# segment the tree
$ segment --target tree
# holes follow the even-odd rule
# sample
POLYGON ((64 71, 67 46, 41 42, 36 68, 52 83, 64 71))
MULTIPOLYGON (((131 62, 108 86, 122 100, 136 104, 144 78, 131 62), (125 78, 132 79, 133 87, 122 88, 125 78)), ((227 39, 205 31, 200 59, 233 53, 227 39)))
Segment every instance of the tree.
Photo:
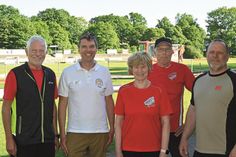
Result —
POLYGON ((96 17, 91 19, 90 22, 92 24, 98 23, 99 22, 103 22, 111 24, 116 32, 118 36, 121 43, 129 43, 129 39, 128 41, 130 34, 131 29, 132 31, 132 26, 127 16, 116 16, 112 14, 108 15, 105 15, 96 17))
POLYGON ((229 8, 223 7, 221 7, 208 13, 208 16, 206 21, 208 25, 207 27, 208 37, 208 42, 211 40, 218 38, 222 39, 231 47, 231 51, 235 56, 236 54, 236 7, 229 8))
POLYGON ((138 26, 142 26, 147 27, 147 22, 145 18, 145 16, 144 18, 141 14, 132 12, 130 13, 129 14, 129 18, 128 16, 129 20, 133 26, 134 27, 138 26))
POLYGON ((141 39, 142 40, 154 41, 158 38, 166 36, 165 35, 165 31, 161 28, 150 28, 146 29, 146 30, 143 35, 141 39))
POLYGON ((35 34, 41 35, 46 41, 48 45, 51 45, 52 43, 52 38, 51 38, 48 25, 44 22, 39 20, 40 21, 32 21, 32 24, 35 30, 35 34))
POLYGON ((170 38, 172 39, 173 43, 177 43, 177 44, 184 41, 185 39, 186 41, 185 37, 184 37, 181 29, 178 28, 180 27, 175 27, 170 21, 167 17, 165 17, 160 20, 158 20, 158 22, 156 26, 156 27, 160 29, 160 28, 164 30, 165 32, 165 37, 170 38))
POLYGON ((36 32, 35 31, 29 19, 26 17, 20 14, 18 10, 10 6, 2 5, 0 5, 0 48, 16 49, 19 48, 25 48, 26 42, 30 36, 34 34, 36 32))
MULTIPOLYGON (((65 31, 67 31, 70 43, 73 44, 77 44, 79 40, 79 38, 84 30, 87 29, 88 24, 86 20, 84 18, 80 17, 70 16, 70 14, 66 11, 62 9, 56 10, 58 9, 52 8, 51 8, 43 11, 39 12, 36 18, 41 20, 47 23, 48 24, 52 22, 56 23, 62 27, 65 31)), ((35 18, 34 16, 33 18, 35 18)))
POLYGON ((182 43, 180 44, 185 44, 193 46, 201 52, 203 52, 202 51, 204 47, 204 41, 206 37, 206 33, 205 32, 199 25, 196 21, 198 20, 196 19, 194 19, 192 15, 189 15, 185 13, 186 14, 177 14, 176 19, 176 27, 179 27, 182 31, 183 35, 184 35, 186 40, 182 43))
POLYGON ((147 22, 145 18, 140 14, 139 13, 135 13, 131 12, 128 17, 130 22, 132 25, 130 33, 128 37, 130 46, 136 46, 138 45, 138 41, 141 40, 141 39, 147 28, 147 22))
POLYGON ((116 32, 115 31, 113 27, 110 23, 103 22, 99 22, 91 25, 90 26, 87 31, 88 31, 96 35, 98 42, 98 48, 102 50, 102 51, 106 51, 108 49, 115 49, 119 48, 119 39, 116 32))
POLYGON ((69 33, 69 38, 71 43, 76 44, 78 44, 80 37, 85 30, 87 29, 88 25, 88 23, 84 18, 80 17, 71 16, 68 21, 69 25, 67 29, 69 33))
POLYGON ((61 49, 62 50, 71 48, 71 45, 69 41, 68 32, 63 29, 60 25, 54 22, 50 22, 52 23, 48 23, 50 35, 52 38, 52 43, 53 45, 57 45, 59 49, 61 49))

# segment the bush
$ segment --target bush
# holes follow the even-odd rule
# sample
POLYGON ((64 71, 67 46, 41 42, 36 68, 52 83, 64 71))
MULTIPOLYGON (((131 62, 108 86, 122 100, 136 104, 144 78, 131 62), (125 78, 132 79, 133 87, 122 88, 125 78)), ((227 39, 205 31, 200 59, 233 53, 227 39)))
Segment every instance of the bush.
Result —
POLYGON ((132 53, 136 53, 137 51, 137 47, 135 46, 131 46, 130 49, 131 54, 132 53))
POLYGON ((202 58, 203 56, 202 51, 193 46, 189 45, 188 45, 185 47, 184 58, 193 59, 202 58))

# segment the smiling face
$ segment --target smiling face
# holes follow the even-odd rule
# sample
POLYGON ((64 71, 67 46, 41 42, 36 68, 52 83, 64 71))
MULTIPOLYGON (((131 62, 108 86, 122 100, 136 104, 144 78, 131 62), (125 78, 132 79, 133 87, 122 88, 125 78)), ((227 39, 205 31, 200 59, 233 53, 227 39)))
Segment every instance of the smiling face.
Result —
POLYGON ((32 42, 29 46, 30 47, 26 49, 26 54, 28 57, 28 61, 29 59, 28 63, 30 68, 35 69, 40 69, 43 62, 45 58, 46 54, 46 48, 43 42, 39 40, 36 40, 32 42))
POLYGON ((132 67, 132 72, 135 80, 138 81, 143 81, 147 79, 148 74, 149 70, 147 64, 143 63, 139 63, 141 64, 135 65, 132 67))
POLYGON ((207 52, 207 60, 209 67, 211 73, 214 74, 218 74, 224 72, 227 68, 227 62, 229 58, 229 52, 228 54, 227 49, 225 43, 220 41, 215 41, 210 44, 208 49, 207 52))
POLYGON ((81 62, 86 63, 92 63, 93 65, 94 61, 94 58, 96 54, 97 48, 94 40, 92 40, 82 39, 80 42, 79 48, 81 57, 81 62))

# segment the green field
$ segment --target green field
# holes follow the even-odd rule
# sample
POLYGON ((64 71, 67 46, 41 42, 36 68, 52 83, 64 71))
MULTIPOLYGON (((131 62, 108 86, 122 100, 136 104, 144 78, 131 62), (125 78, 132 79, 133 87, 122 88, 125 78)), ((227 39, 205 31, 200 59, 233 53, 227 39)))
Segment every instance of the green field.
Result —
MULTIPOLYGON (((206 71, 208 66, 205 59, 200 59, 202 60, 185 60, 184 63, 188 65, 190 69, 192 69, 193 72, 206 71)), ((109 63, 109 64, 109 68, 112 75, 127 75, 127 66, 126 62, 117 62, 111 63, 113 62, 109 63)), ((2 116, 0 116, 0 157, 7 157, 7 153, 5 149, 5 139, 3 127, 2 122, 2 116)), ((45 65, 48 66, 54 70, 58 78, 65 67, 69 66, 69 64, 49 64, 45 65)), ((14 65, 6 65, 0 64, 0 74, 7 74, 10 69, 14 67, 14 65)), ((116 85, 122 85, 128 82, 132 81, 132 79, 113 79, 113 84, 116 85)), ((184 104, 185 112, 189 104, 190 94, 190 92, 186 91, 185 92, 184 104)), ((230 59, 229 62, 229 67, 235 69, 236 69, 236 59, 230 59)), ((4 81, 0 79, 0 88, 3 88, 4 84, 4 81)), ((57 152, 57 157, 62 157, 63 155, 61 151, 57 152)), ((98 62, 104 66, 108 66, 108 62, 98 62)), ((114 142, 111 147, 110 146, 109 151, 114 151, 114 142)), ((114 100, 116 100, 117 93, 116 92, 113 96, 114 100)), ((2 108, 2 101, 0 101, 0 108, 2 108)))

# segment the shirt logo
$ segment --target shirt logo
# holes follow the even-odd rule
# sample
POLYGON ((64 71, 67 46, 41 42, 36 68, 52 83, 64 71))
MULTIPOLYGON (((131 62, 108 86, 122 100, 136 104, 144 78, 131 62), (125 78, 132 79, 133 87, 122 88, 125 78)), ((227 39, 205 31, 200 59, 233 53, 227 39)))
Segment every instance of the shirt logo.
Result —
POLYGON ((146 100, 145 99, 144 105, 147 107, 154 107, 155 105, 155 100, 153 95, 152 97, 151 97, 146 100))
POLYGON ((221 85, 216 85, 215 88, 216 91, 221 91, 222 87, 221 85))
POLYGON ((97 87, 102 88, 103 87, 103 83, 102 79, 99 78, 95 80, 95 83, 97 87))
POLYGON ((169 74, 168 77, 170 80, 174 80, 177 76, 177 73, 175 72, 173 72, 169 74))
POLYGON ((51 81, 49 81, 48 84, 55 84, 51 81))

